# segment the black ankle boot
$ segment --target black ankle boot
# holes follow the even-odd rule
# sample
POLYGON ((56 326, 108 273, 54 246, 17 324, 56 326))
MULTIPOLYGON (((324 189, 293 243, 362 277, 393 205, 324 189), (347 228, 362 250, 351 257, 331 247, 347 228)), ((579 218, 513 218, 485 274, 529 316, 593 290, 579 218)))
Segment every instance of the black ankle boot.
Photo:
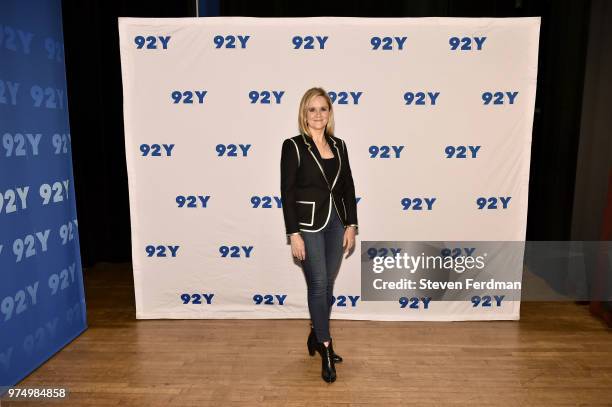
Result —
POLYGON ((334 361, 334 363, 339 363, 343 361, 342 357, 334 352, 332 341, 334 340, 331 338, 330 338, 329 345, 329 349, 331 354, 334 361))
POLYGON ((321 375, 324 381, 328 383, 333 383, 336 379, 336 375, 335 364, 330 352, 330 348, 325 346, 324 343, 317 343, 317 349, 321 356, 322 362, 322 371, 321 375))
MULTIPOLYGON (((314 356, 316 350, 317 344, 316 337, 314 331, 314 330, 311 326, 311 330, 309 336, 308 335, 307 345, 310 356, 314 356)), ((342 357, 334 352, 331 337, 330 339, 330 345, 329 343, 330 353, 335 363, 339 363, 343 361, 342 357)))

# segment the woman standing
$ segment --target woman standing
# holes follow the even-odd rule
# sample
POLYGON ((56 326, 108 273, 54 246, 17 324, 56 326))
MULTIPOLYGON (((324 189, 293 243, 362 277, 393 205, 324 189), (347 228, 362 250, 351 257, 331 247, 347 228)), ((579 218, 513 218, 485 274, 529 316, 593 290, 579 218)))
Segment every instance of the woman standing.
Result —
POLYGON ((331 100, 323 88, 311 88, 304 94, 300 103, 298 120, 300 135, 284 140, 281 159, 281 196, 286 232, 290 239, 293 256, 300 260, 306 277, 308 289, 308 306, 312 323, 307 345, 311 357, 317 349, 322 359, 322 377, 327 382, 334 382, 336 378, 335 363, 343 361, 341 357, 334 353, 329 328, 334 282, 338 272, 344 251, 347 255, 354 248, 357 220, 355 190, 345 142, 334 136, 334 118, 331 100))

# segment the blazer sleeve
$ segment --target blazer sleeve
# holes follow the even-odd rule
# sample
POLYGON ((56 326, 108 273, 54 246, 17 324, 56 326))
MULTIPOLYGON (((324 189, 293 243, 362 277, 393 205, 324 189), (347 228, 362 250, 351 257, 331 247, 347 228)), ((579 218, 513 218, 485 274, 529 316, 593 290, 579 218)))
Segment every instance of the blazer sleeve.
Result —
POLYGON ((347 211, 347 226, 353 226, 358 227, 357 212, 356 203, 355 188, 351 170, 348 156, 348 152, 344 140, 342 140, 345 161, 346 167, 344 187, 343 196, 347 211))
POLYGON ((299 166, 298 163, 298 152, 294 143, 291 139, 287 139, 283 142, 281 156, 281 199, 286 231, 286 235, 291 235, 299 232, 296 208, 296 199, 295 195, 297 171, 299 166))

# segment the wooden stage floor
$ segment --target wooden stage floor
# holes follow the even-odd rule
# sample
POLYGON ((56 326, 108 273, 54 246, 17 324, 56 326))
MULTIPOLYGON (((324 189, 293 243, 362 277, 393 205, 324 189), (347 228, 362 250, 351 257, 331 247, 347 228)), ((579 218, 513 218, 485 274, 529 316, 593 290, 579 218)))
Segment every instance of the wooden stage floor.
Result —
POLYGON ((335 348, 346 360, 337 366, 338 380, 330 385, 320 379, 320 358, 308 356, 305 343, 309 328, 307 320, 136 320, 131 265, 100 264, 85 271, 89 329, 20 383, 20 387, 60 385, 70 388, 70 398, 63 402, 2 402, 2 406, 61 406, 223 406, 227 405, 332 406, 396 405, 415 406, 487 406, 612 406, 612 332, 600 321, 589 314, 587 307, 568 303, 522 303, 521 321, 479 322, 404 322, 332 321, 335 348))

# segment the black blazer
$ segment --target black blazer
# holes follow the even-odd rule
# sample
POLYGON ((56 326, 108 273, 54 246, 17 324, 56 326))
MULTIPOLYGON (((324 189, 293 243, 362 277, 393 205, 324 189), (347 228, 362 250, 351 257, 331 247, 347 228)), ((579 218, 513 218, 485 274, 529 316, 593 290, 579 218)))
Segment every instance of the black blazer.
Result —
POLYGON ((323 170, 317 148, 310 136, 300 135, 284 140, 282 148, 281 161, 281 199, 287 235, 302 232, 316 232, 322 230, 329 221, 332 209, 336 211, 345 227, 350 226, 357 226, 357 216, 355 190, 346 146, 343 140, 326 134, 325 137, 334 154, 338 159, 338 170, 333 179, 327 179, 323 170))

